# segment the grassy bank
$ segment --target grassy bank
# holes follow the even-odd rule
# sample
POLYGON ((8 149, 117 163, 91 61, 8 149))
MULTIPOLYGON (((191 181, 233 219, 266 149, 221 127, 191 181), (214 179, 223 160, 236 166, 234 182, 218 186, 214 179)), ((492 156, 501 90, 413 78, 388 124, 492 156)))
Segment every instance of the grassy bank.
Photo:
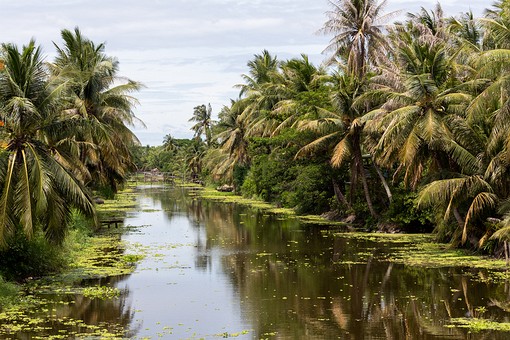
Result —
MULTIPOLYGON (((80 216, 75 216, 73 223, 64 245, 59 249, 62 258, 66 259, 60 271, 49 276, 38 278, 30 278, 21 284, 6 282, 0 277, 0 338, 4 336, 20 336, 35 339, 65 339, 78 337, 117 338, 126 336, 123 325, 112 325, 90 324, 82 320, 67 317, 61 311, 72 309, 75 299, 112 300, 111 304, 120 303, 121 292, 110 285, 115 279, 111 281, 105 278, 119 277, 131 273, 135 268, 135 264, 144 256, 136 254, 125 254, 125 246, 121 240, 121 235, 127 228, 107 228, 103 226, 94 233, 80 216), (58 333, 52 329, 62 329, 58 333)), ((123 217, 136 207, 135 194, 132 188, 128 189, 116 195, 115 199, 106 201, 97 207, 100 219, 112 217, 123 217)))
POLYGON ((343 222, 333 221, 317 215, 297 215, 293 209, 289 208, 281 208, 261 200, 245 198, 245 197, 229 192, 221 192, 209 187, 193 186, 198 189, 196 195, 204 199, 227 203, 233 203, 250 207, 255 209, 259 209, 272 214, 277 214, 289 217, 293 217, 298 219, 304 223, 310 223, 318 225, 343 227, 347 227, 349 225, 343 222))

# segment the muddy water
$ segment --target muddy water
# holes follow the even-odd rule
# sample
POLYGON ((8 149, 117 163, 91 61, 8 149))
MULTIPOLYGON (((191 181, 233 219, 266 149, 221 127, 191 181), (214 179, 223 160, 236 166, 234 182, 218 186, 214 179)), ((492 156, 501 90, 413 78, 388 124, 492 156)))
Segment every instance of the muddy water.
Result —
POLYGON ((76 301, 68 311, 70 317, 79 318, 89 324, 112 324, 125 327, 125 338, 186 339, 235 337, 243 339, 509 339, 510 333, 491 331, 470 333, 467 329, 449 326, 454 318, 482 317, 496 322, 510 322, 509 283, 483 280, 485 273, 467 268, 447 268, 431 269, 393 264, 386 259, 395 249, 393 244, 323 232, 317 227, 301 225, 294 219, 282 219, 253 209, 195 199, 182 189, 144 188, 138 197, 140 209, 126 218, 125 225, 139 226, 122 237, 128 245, 127 252, 146 254, 132 275, 110 278, 108 283, 122 290, 120 298, 106 301, 73 297, 76 301))

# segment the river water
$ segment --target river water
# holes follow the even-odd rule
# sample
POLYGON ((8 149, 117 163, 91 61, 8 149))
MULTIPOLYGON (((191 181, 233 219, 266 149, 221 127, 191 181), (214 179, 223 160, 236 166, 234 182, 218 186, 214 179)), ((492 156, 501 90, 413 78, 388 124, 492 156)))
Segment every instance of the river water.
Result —
POLYGON ((124 224, 135 228, 122 236, 127 245, 127 252, 146 254, 132 274, 108 279, 103 282, 121 289, 121 297, 111 300, 76 300, 69 311, 70 317, 83 319, 85 323, 116 324, 125 328, 125 338, 180 339, 211 339, 228 337, 246 339, 510 339, 510 332, 488 332, 470 333, 467 329, 449 326, 454 318, 482 317, 496 322, 510 322, 510 288, 508 283, 483 280, 484 272, 467 268, 429 268, 405 266, 386 261, 396 245, 363 238, 354 238, 347 234, 326 232, 317 226, 303 225, 293 218, 282 218, 249 208, 198 199, 183 188, 142 188, 138 197, 139 210, 127 216, 124 224))

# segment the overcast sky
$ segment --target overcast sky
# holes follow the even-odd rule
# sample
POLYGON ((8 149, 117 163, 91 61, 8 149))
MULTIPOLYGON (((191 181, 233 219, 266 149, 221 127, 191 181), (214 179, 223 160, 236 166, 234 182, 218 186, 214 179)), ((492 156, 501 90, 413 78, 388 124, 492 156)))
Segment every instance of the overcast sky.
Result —
MULTIPOLYGON (((315 64, 319 64, 326 58, 321 53, 331 38, 315 34, 326 20, 325 12, 330 9, 328 0, 120 0, 0 0, 0 41, 24 45, 33 37, 42 46, 48 60, 52 60, 54 53, 53 42, 62 46, 60 31, 78 26, 83 34, 96 43, 106 42, 106 54, 119 58, 121 75, 143 83, 147 87, 136 95, 141 103, 134 112, 146 124, 146 128, 137 125, 133 129, 143 145, 160 145, 165 135, 170 134, 175 138, 192 138, 189 120, 196 105, 211 103, 214 117, 231 98, 238 97, 238 90, 232 86, 241 83, 240 75, 247 72, 246 64, 252 57, 266 49, 281 60, 297 57, 302 53, 307 54, 315 64)), ((478 16, 493 2, 484 0, 442 0, 441 4, 446 15, 454 15, 471 10, 478 16)), ((422 7, 432 9, 438 1, 387 0, 387 11, 417 12, 422 7)))

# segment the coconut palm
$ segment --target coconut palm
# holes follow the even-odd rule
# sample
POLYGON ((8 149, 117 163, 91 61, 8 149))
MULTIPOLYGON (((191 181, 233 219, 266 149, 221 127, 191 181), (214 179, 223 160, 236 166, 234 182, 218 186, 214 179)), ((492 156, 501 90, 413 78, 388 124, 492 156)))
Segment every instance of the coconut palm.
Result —
POLYGON ((498 0, 494 2, 492 9, 486 9, 485 17, 480 20, 485 28, 484 44, 486 45, 486 49, 498 49, 503 48, 507 49, 510 45, 509 41, 510 35, 510 6, 507 1, 502 0, 498 0))
POLYGON ((313 154, 320 150, 331 153, 331 165, 337 168, 349 163, 351 188, 348 204, 341 192, 336 187, 337 197, 350 207, 354 202, 354 197, 361 182, 367 205, 373 217, 378 216, 373 206, 364 166, 361 143, 362 134, 366 121, 353 104, 364 90, 365 82, 360 82, 357 77, 346 74, 337 73, 330 79, 333 85, 330 101, 330 106, 323 107, 318 110, 318 119, 304 119, 299 125, 299 129, 312 131, 317 133, 317 138, 299 150, 296 157, 313 154))
POLYGON ((68 96, 68 111, 77 113, 88 120, 88 124, 76 135, 76 139, 81 141, 81 159, 88 169, 88 179, 96 186, 109 186, 115 193, 119 184, 126 179, 128 171, 134 167, 130 151, 130 146, 139 144, 138 140, 129 127, 138 121, 133 112, 133 108, 138 101, 129 94, 141 88, 142 84, 118 76, 118 62, 115 58, 109 57, 104 53, 104 44, 97 45, 82 35, 77 27, 73 32, 66 30, 62 30, 61 34, 65 44, 61 47, 55 44, 57 51, 57 56, 51 66, 52 74, 56 81, 66 85, 68 96))
POLYGON ((363 156, 362 145, 364 137, 363 132, 365 124, 364 116, 366 107, 356 107, 352 105, 366 89, 367 79, 366 75, 384 53, 386 44, 382 24, 395 13, 381 15, 386 1, 379 2, 375 0, 331 0, 332 10, 327 12, 328 18, 320 32, 329 35, 334 35, 325 51, 333 52, 328 63, 339 61, 340 71, 336 77, 331 99, 335 113, 327 113, 331 110, 322 110, 323 116, 306 124, 301 128, 311 127, 318 128, 322 125, 333 123, 338 125, 339 130, 323 134, 315 141, 304 147, 302 151, 308 150, 325 141, 340 136, 336 141, 331 160, 332 166, 339 167, 346 163, 350 163, 351 190, 351 205, 359 183, 361 182, 369 210, 373 217, 378 216, 373 206, 363 163, 363 156))
POLYGON ((247 65, 249 69, 248 74, 243 74, 242 77, 246 83, 236 85, 240 90, 240 97, 244 102, 244 110, 241 118, 245 123, 248 128, 246 132, 248 136, 263 136, 267 137, 271 135, 278 123, 273 119, 272 112, 276 105, 280 100, 279 92, 281 80, 279 74, 279 63, 277 57, 271 55, 266 49, 260 54, 256 54, 253 59, 249 61, 247 65))
POLYGON ((233 171, 235 166, 239 166, 244 167, 249 165, 250 161, 248 153, 248 140, 246 134, 247 127, 245 122, 242 118, 243 106, 247 102, 240 100, 231 100, 230 106, 225 106, 221 111, 219 115, 220 119, 216 127, 220 131, 214 136, 219 143, 219 147, 209 152, 206 158, 206 162, 211 169, 212 174, 217 178, 224 178, 230 181, 232 180, 233 171))
POLYGON ((454 170, 460 167, 472 175, 477 169, 478 164, 476 158, 482 144, 478 136, 468 125, 462 116, 471 98, 467 90, 463 90, 463 85, 456 77, 455 55, 450 52, 445 40, 438 38, 439 32, 431 29, 424 31, 420 29, 421 34, 417 37, 415 31, 400 27, 397 36, 395 51, 394 66, 383 69, 381 75, 373 79, 381 85, 369 95, 376 93, 384 96, 385 102, 381 109, 373 111, 370 115, 373 120, 369 128, 379 130, 380 138, 374 150, 380 164, 390 167, 396 163, 400 165, 396 172, 404 172, 404 181, 413 188, 417 186, 425 170, 434 171, 438 174, 448 169, 454 170), (392 79, 392 84, 388 83, 387 79, 392 79))
POLYGON ((247 65, 249 70, 248 74, 244 74, 241 76, 246 84, 237 84, 236 87, 240 88, 240 96, 250 96, 250 93, 257 90, 260 85, 271 82, 273 74, 278 70, 278 61, 276 56, 272 56, 269 51, 263 50, 262 54, 255 54, 253 59, 248 62, 247 65))
MULTIPOLYGON (((510 118, 510 76, 509 78, 510 52, 509 47, 505 39, 509 36, 507 27, 510 27, 510 19, 505 13, 505 6, 502 2, 496 4, 498 9, 489 13, 488 18, 483 21, 487 33, 492 33, 487 39, 496 47, 500 48, 484 51, 479 55, 474 66, 478 83, 483 85, 469 106, 467 112, 468 121, 477 126, 487 137, 484 147, 483 159, 485 163, 483 177, 491 186, 492 192, 496 195, 498 211, 493 216, 503 216, 503 220, 497 224, 498 231, 493 236, 508 241, 510 226, 510 206, 507 201, 510 196, 510 183, 509 179, 510 173, 510 118)), ((485 222, 480 225, 490 228, 485 222)))
MULTIPOLYGON (((471 246, 481 247, 493 232, 493 228, 488 225, 486 218, 499 215, 497 211, 503 198, 508 197, 508 165, 505 146, 508 136, 508 116, 504 108, 506 95, 502 93, 508 86, 506 79, 507 69, 502 61, 507 59, 503 50, 483 52, 475 55, 476 63, 468 66, 477 73, 470 72, 466 74, 472 79, 463 84, 452 82, 435 82, 437 91, 429 94, 427 98, 437 104, 429 105, 426 117, 428 124, 422 124, 417 116, 409 119, 419 124, 417 131, 413 130, 414 135, 421 136, 419 131, 427 131, 427 126, 435 121, 434 132, 438 132, 438 140, 422 138, 429 152, 434 154, 434 163, 445 162, 437 167, 429 166, 428 170, 437 172, 449 170, 447 175, 426 185, 420 192, 418 199, 419 205, 430 205, 444 208, 444 226, 439 225, 437 229, 455 244, 464 244, 469 240, 471 246), (449 228, 447 223, 452 215, 457 227, 449 228)), ((396 130, 397 122, 393 126, 400 137, 406 129, 401 122, 405 120, 404 110, 410 110, 410 107, 401 109, 400 130, 396 130)), ((481 45, 476 45, 474 40, 464 39, 472 52, 482 50, 481 45)), ((447 64, 451 75, 456 68, 453 63, 456 55, 451 55, 447 64)), ((415 103, 426 103, 422 98, 412 98, 415 103)), ((440 60, 436 57, 428 59, 440 60)))
POLYGON ((304 119, 314 119, 318 117, 317 113, 318 107, 323 106, 323 103, 328 101, 329 90, 328 83, 330 78, 323 67, 317 67, 310 62, 307 55, 302 54, 300 58, 295 58, 285 61, 280 64, 280 72, 274 75, 275 81, 273 84, 274 89, 273 91, 278 93, 279 100, 274 106, 272 113, 273 118, 277 124, 272 132, 273 136, 284 129, 290 127, 296 127, 296 123, 304 119))
POLYGON ((475 228, 476 225, 483 226, 485 222, 485 218, 492 216, 495 212, 500 200, 492 185, 487 179, 480 175, 463 176, 459 175, 458 177, 439 180, 434 181, 424 187, 420 192, 417 202, 419 206, 429 206, 442 207, 445 209, 444 220, 447 224, 452 214, 458 226, 451 231, 446 228, 439 230, 440 228, 435 229, 441 233, 447 234, 439 236, 443 239, 448 239, 453 245, 465 244, 469 237, 471 237, 470 246, 481 247, 486 242, 491 235, 492 231, 485 228, 475 228), (479 230, 473 233, 474 228, 479 230))
POLYGON ((201 105, 194 107, 193 117, 188 120, 195 123, 191 128, 194 132, 194 137, 199 138, 203 135, 205 135, 206 142, 207 146, 211 146, 212 139, 211 132, 212 121, 211 119, 212 109, 210 104, 206 105, 201 105))
POLYGON ((60 131, 75 129, 80 121, 79 117, 62 111, 61 102, 62 86, 53 87, 48 81, 47 72, 39 49, 33 40, 20 51, 16 45, 4 44, 1 51, 5 69, 0 73, 0 120, 4 122, 2 137, 6 145, 0 152, 0 187, 2 188, 0 198, 0 245, 5 247, 11 236, 20 230, 29 238, 40 227, 48 240, 57 243, 63 241, 74 207, 90 217, 95 217, 94 207, 91 198, 69 166, 79 163, 79 159, 66 148, 58 149, 72 141, 60 139, 60 131))
POLYGON ((202 173, 203 164, 203 160, 205 156, 206 150, 207 152, 206 146, 202 140, 198 138, 194 138, 190 146, 185 151, 186 158, 185 162, 190 173, 192 181, 197 181, 202 173))
POLYGON ((172 134, 168 134, 164 136, 163 142, 163 146, 166 151, 176 151, 178 148, 178 146, 175 138, 170 135, 172 134))
POLYGON ((386 4, 385 0, 380 2, 376 0, 330 0, 332 10, 327 12, 328 19, 319 33, 327 35, 334 35, 325 51, 331 53, 329 63, 331 64, 339 59, 346 65, 346 70, 359 78, 363 78, 368 71, 371 64, 378 60, 385 48, 384 25, 396 12, 385 14, 382 13, 386 4))
POLYGON ((483 48, 483 33, 482 28, 480 23, 474 16, 473 12, 469 11, 461 14, 458 18, 451 18, 449 21, 449 29, 453 36, 459 38, 457 41, 457 45, 460 47, 469 47, 470 50, 475 51, 481 51, 483 48))
POLYGON ((408 27, 412 28, 421 33, 425 33, 426 35, 438 37, 444 39, 447 34, 446 28, 448 23, 445 19, 443 11, 441 6, 438 2, 433 10, 429 11, 423 7, 421 8, 419 13, 408 13, 408 27))

